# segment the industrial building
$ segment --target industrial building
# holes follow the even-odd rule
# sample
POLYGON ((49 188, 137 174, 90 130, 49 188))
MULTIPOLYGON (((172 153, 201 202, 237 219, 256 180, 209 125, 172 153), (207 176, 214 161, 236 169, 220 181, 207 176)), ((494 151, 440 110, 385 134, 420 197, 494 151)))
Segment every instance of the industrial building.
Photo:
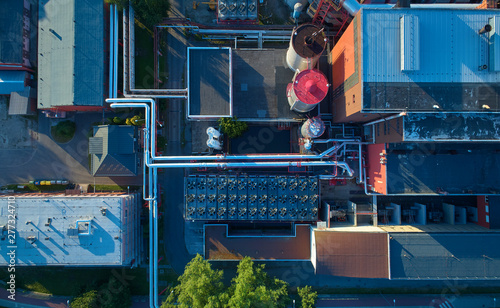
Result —
MULTIPOLYGON (((207 121, 223 117, 237 117, 254 124, 288 122, 291 137, 290 155, 324 153, 323 158, 345 162, 353 174, 337 173, 335 168, 318 175, 314 168, 305 168, 302 175, 295 169, 273 173, 268 171, 197 173, 185 178, 185 220, 205 221, 204 254, 209 260, 236 260, 247 254, 256 259, 269 260, 297 259, 310 261, 317 274, 363 278, 412 279, 497 279, 499 275, 495 268, 500 256, 492 246, 498 240, 495 196, 499 191, 499 125, 497 51, 497 10, 475 8, 480 4, 432 6, 403 4, 402 8, 389 5, 362 5, 349 1, 343 6, 352 16, 343 32, 331 42, 331 51, 326 48, 327 37, 320 28, 340 26, 337 20, 326 26, 304 24, 293 29, 288 50, 229 48, 204 49, 190 48, 188 62, 191 67, 202 67, 201 73, 189 69, 189 120, 207 121), (317 216, 306 219, 291 215, 271 216, 269 199, 272 185, 260 191, 259 181, 300 181, 316 175, 319 189, 317 216), (274 247, 283 245, 282 252, 297 244, 297 230, 283 236, 284 224, 305 222, 313 224, 303 248, 311 247, 309 258, 291 253, 289 258, 272 252, 274 247), (284 239, 269 244, 269 252, 249 249, 277 239, 266 236, 266 229, 283 226, 274 236, 284 239), (354 178, 361 190, 342 197, 335 193, 354 178), (234 182, 234 194, 219 190, 221 180, 234 182), (263 194, 267 194, 267 215, 259 216, 263 194), (464 241, 475 247, 474 251, 461 249, 464 241), (329 65, 320 64, 318 59, 326 54, 329 65), (293 80, 284 91, 282 78, 293 80), (309 135, 307 121, 315 121, 309 135), (309 76, 301 86, 301 74, 309 76), (237 230, 253 230, 245 236, 237 230), (237 240, 245 240, 245 245, 237 246, 237 240), (253 199, 250 185, 256 186, 253 199), (213 191, 207 187, 212 180, 213 191)), ((315 13, 326 1, 317 1, 308 8, 315 13)), ((334 12, 319 19, 320 23, 341 16, 334 12)), ((282 213, 291 213, 295 208, 290 198, 282 213)), ((244 152, 234 152, 241 159, 244 152)), ((315 159, 312 155, 301 160, 315 159)))
POLYGON ((36 14, 32 14, 36 9, 30 0, 9 0, 3 2, 0 11, 2 18, 0 22, 0 58, 0 95, 5 95, 10 96, 9 115, 33 115, 36 110, 36 85, 33 79, 33 70, 36 46, 36 26, 34 30, 33 24, 36 24, 36 14))
POLYGON ((140 264, 140 253, 142 244, 140 228, 140 194, 109 193, 69 196, 59 193, 42 193, 40 194, 18 194, 0 197, 0 228, 1 232, 0 243, 1 250, 0 259, 0 264, 8 265, 10 261, 9 249, 16 249, 16 265, 21 266, 131 266, 140 264), (8 231, 15 229, 15 237, 9 236, 13 234, 8 231))
POLYGON ((98 111, 102 109, 105 97, 106 79, 107 74, 105 59, 106 54, 105 19, 105 4, 100 0, 94 0, 82 2, 73 0, 62 3, 45 0, 40 0, 38 6, 39 13, 38 34, 38 88, 37 107, 45 112, 47 116, 60 116, 69 111, 98 111))
POLYGON ((89 137, 89 155, 91 155, 90 166, 90 171, 93 176, 105 176, 109 177, 124 176, 136 176, 138 171, 137 167, 139 163, 137 138, 138 139, 137 127, 132 125, 100 125, 93 127, 93 137, 89 137))

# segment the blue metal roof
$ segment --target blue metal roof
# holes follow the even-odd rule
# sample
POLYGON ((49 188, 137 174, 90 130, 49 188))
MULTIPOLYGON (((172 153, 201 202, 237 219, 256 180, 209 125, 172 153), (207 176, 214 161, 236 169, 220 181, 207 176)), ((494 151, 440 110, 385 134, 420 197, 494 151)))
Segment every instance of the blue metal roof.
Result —
POLYGON ((0 71, 0 95, 9 95, 13 92, 22 92, 25 88, 24 83, 26 75, 25 71, 0 71))
POLYGON ((44 109, 59 106, 77 105, 82 106, 102 106, 104 98, 104 4, 101 0, 67 1, 56 1, 40 0, 39 4, 38 47, 38 108, 44 109))
MULTIPOLYGON (((480 65, 488 64, 488 40, 486 35, 479 35, 478 30, 488 23, 490 18, 500 18, 500 10, 428 9, 380 9, 366 8, 361 11, 362 25, 362 73, 364 82, 411 82, 415 83, 426 82, 480 83, 487 82, 493 83, 500 81, 500 71, 491 71, 487 69, 478 70, 480 65), (407 39, 412 39, 412 49, 404 48, 405 52, 412 51, 410 56, 418 57, 419 63, 418 69, 401 71, 401 46, 407 47, 407 39), (418 27, 418 33, 413 35, 406 35, 406 39, 401 38, 402 19, 412 20, 414 27, 418 27)), ((498 38, 498 29, 490 31, 491 38, 498 38)))

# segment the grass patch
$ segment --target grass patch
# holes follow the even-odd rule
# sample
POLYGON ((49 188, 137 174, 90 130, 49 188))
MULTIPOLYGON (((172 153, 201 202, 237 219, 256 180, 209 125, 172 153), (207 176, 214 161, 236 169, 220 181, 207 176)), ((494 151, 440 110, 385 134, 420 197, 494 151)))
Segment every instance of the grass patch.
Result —
POLYGON ((67 185, 60 184, 50 185, 44 185, 24 184, 13 184, 9 185, 6 185, 7 189, 23 192, 34 192, 53 191, 64 191, 67 185), (18 188, 18 185, 24 185, 24 188, 18 188))
POLYGON ((59 143, 66 143, 68 142, 74 137, 76 129, 76 125, 73 121, 65 120, 67 121, 62 121, 60 122, 56 125, 51 127, 51 135, 54 140, 59 143))
MULTIPOLYGON (((140 189, 140 186, 120 185, 95 185, 95 191, 97 192, 101 192, 120 191, 128 191, 132 192, 137 190, 140 189)), ((89 187, 89 192, 93 192, 94 189, 94 185, 90 184, 89 187)))
MULTIPOLYGON (((147 281, 147 268, 136 268, 132 269, 126 268, 79 268, 57 267, 33 267, 16 267, 16 286, 22 289, 54 295, 67 296, 77 296, 83 290, 90 286, 97 286, 108 281, 110 277, 115 276, 120 281, 125 281, 130 288, 132 295, 147 295, 149 292, 149 285, 147 281)), ((0 270, 0 279, 6 281, 9 274, 5 267, 0 270)))

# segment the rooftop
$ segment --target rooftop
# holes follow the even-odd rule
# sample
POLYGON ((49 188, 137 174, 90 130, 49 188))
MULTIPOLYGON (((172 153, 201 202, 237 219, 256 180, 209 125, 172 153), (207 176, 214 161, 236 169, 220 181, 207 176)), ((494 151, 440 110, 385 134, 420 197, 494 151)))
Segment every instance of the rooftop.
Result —
POLYGON ((497 84, 500 80, 500 41, 499 37, 500 19, 500 12, 496 10, 432 9, 379 9, 367 8, 362 10, 360 15, 362 28, 360 32, 362 36, 362 77, 364 88, 363 110, 367 112, 375 112, 383 110, 418 110, 435 111, 433 105, 438 105, 441 110, 466 111, 480 111, 485 103, 490 106, 490 111, 500 111, 497 99, 500 88, 497 84), (479 35, 477 31, 489 23, 493 26, 493 30, 486 34, 479 35))
POLYGON ((189 114, 191 118, 211 118, 223 116, 234 116, 240 119, 248 120, 273 119, 292 119, 298 116, 290 110, 286 94, 286 86, 293 80, 294 72, 288 68, 285 62, 286 50, 282 49, 217 49, 205 48, 197 49, 189 48, 189 63, 190 69, 189 78, 189 114))
POLYGON ((102 106, 104 99, 104 77, 105 73, 104 62, 105 49, 104 42, 104 3, 100 0, 93 0, 79 1, 71 0, 60 2, 40 0, 39 5, 38 46, 38 90, 38 108, 43 109, 60 106, 102 106))
POLYGON ((259 260, 305 260, 309 261, 311 257, 311 233, 309 225, 295 225, 294 235, 286 236, 228 236, 227 225, 205 225, 205 258, 209 260, 239 260, 246 256, 259 260))
POLYGON ((366 278, 389 278, 388 263, 388 235, 384 232, 343 232, 315 231, 316 253, 317 258, 316 273, 320 275, 327 275, 351 277, 366 278))
POLYGON ((460 114, 454 113, 439 113, 435 114, 423 113, 409 113, 404 118, 404 141, 410 141, 414 142, 421 141, 451 141, 455 140, 468 141, 481 141, 500 140, 500 115, 488 113, 465 113, 460 114))
POLYGON ((387 194, 433 194, 437 193, 458 194, 470 193, 477 194, 491 194, 500 191, 500 145, 494 144, 434 143, 430 145, 426 143, 407 143, 403 144, 389 144, 387 151, 387 194))
POLYGON ((194 118, 199 117, 212 117, 217 118, 223 116, 232 116, 231 95, 231 48, 188 48, 188 63, 189 67, 188 76, 189 100, 189 116, 194 118))
MULTIPOLYGON (((4 228, 1 234, 0 246, 2 251, 6 252, 9 245, 7 234, 9 226, 8 219, 8 214, 12 214, 13 206, 17 215, 16 228, 17 232, 15 245, 17 246, 16 254, 17 264, 24 265, 92 265, 121 265, 130 264, 131 258, 124 261, 122 253, 125 249, 122 237, 123 223, 122 211, 125 198, 131 200, 134 205, 138 197, 134 195, 83 196, 74 197, 61 195, 63 196, 37 196, 31 197, 17 196, 10 202, 7 197, 0 198, 0 225, 4 228), (101 213, 105 207, 105 216, 101 213)), ((8 255, 3 252, 0 256, 0 265, 9 263, 8 255)))
POLYGON ((476 233, 472 234, 464 233, 456 234, 434 233, 390 233, 391 279, 500 279, 500 246, 496 243, 500 242, 500 233, 476 233))
POLYGON ((0 44, 0 63, 23 63, 23 17, 24 1, 18 0, 5 0, 0 7, 0 16, 3 16, 0 20, 0 44))
POLYGON ((91 173, 95 176, 135 176, 137 173, 137 165, 138 161, 136 135, 136 127, 129 125, 103 125, 94 127, 94 136, 89 138, 89 154, 91 154, 91 173))

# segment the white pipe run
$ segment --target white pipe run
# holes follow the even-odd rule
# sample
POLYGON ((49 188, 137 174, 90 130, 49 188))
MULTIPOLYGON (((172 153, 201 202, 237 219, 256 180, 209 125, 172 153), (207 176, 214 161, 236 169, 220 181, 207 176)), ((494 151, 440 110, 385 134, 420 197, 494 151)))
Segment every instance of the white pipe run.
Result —
MULTIPOLYGON (((259 155, 257 154, 236 155, 220 155, 198 156, 156 156, 156 146, 152 138, 151 141, 151 158, 153 162, 178 161, 185 161, 190 160, 203 161, 222 160, 220 161, 233 160, 286 160, 309 159, 322 159, 339 147, 332 147, 321 154, 315 155, 287 154, 265 154, 259 155)), ((146 113, 151 112, 151 123, 146 117, 146 130, 151 132, 151 136, 156 136, 156 125, 149 125, 152 123, 156 123, 156 114, 155 116, 156 103, 154 99, 139 98, 135 99, 121 98, 123 99, 106 99, 106 102, 112 102, 111 106, 112 108, 127 107, 144 107, 143 103, 135 106, 130 105, 130 103, 121 103, 131 101, 151 104, 151 108, 147 108, 146 113)), ((360 142, 355 139, 350 139, 346 140, 340 139, 327 139, 320 142, 360 142)))

